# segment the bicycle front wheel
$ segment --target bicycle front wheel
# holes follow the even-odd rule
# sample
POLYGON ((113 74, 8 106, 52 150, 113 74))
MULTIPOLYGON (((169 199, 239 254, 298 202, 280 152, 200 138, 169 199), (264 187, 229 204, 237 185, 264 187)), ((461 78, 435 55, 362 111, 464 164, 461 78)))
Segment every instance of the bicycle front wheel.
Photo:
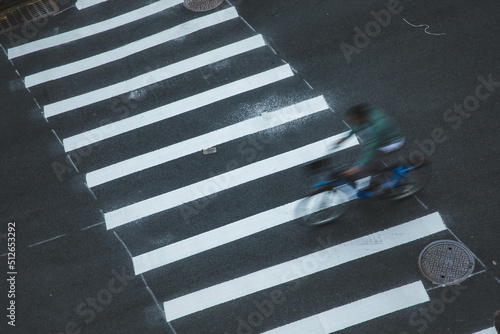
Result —
POLYGON ((341 188, 337 188, 332 190, 321 192, 317 194, 309 196, 300 201, 296 209, 296 217, 301 224, 306 225, 313 226, 325 224, 334 220, 342 215, 347 209, 350 199, 349 194, 341 188))

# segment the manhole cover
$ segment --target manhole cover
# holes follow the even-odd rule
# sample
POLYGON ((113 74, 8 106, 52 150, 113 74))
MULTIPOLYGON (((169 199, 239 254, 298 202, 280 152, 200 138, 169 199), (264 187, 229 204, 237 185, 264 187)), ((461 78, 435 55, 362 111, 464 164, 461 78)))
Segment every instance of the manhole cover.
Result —
POLYGON ((450 240, 443 240, 433 242, 426 247, 420 254, 418 264, 423 275, 428 279, 437 284, 454 285, 464 281, 471 275, 474 269, 474 257, 471 251, 465 246, 458 242, 450 240))
POLYGON ((222 4, 223 0, 184 0, 184 6, 190 10, 197 12, 201 12, 210 10, 215 8, 222 4))

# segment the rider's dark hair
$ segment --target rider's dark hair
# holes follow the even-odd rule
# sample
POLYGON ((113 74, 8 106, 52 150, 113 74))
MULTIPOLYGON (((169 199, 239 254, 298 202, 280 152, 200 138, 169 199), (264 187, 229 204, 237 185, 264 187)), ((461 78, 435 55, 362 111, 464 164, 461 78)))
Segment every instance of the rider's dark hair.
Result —
POLYGON ((347 119, 353 118, 355 119, 364 118, 366 117, 368 113, 369 105, 365 103, 363 103, 354 106, 348 109, 345 115, 347 119))

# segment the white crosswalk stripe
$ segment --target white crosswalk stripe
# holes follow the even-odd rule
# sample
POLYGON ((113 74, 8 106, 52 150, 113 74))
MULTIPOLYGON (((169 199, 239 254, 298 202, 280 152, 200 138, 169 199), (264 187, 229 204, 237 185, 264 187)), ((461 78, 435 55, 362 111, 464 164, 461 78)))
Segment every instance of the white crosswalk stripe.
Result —
MULTIPOLYGON (((167 42, 209 27, 238 17, 236 10, 233 7, 225 10, 187 22, 170 29, 106 52, 71 63, 60 66, 37 73, 25 77, 25 83, 27 87, 30 87, 78 73, 118 60, 167 42)), ((186 65, 190 63, 196 63, 197 58, 184 61, 178 66, 186 66, 184 72, 192 69, 186 65)), ((219 48, 219 53, 225 54, 226 58, 232 56, 230 48, 219 48)), ((245 44, 254 45, 255 37, 241 42, 232 46, 247 45, 245 44)), ((213 52, 207 54, 205 58, 213 62, 218 61, 217 56, 213 52)), ((176 72, 175 68, 169 66, 159 71, 160 72, 175 73, 169 75, 173 76, 176 72)), ((246 52, 243 48, 238 52, 246 52)), ((204 62, 197 65, 204 66, 204 62)), ((157 77, 153 72, 152 77, 157 77)), ((262 41, 262 47, 265 42, 262 41)), ((164 81, 164 78, 159 79, 164 81)))
POLYGON ((400 310, 426 302, 430 300, 425 289, 420 281, 374 295, 351 303, 310 317, 270 331, 265 332, 265 334, 301 334, 305 333, 326 334, 332 333, 375 318, 400 310))
POLYGON ((438 214, 431 215, 373 234, 319 251, 315 253, 244 276, 217 285, 164 303, 164 307, 167 319, 173 320, 204 309, 265 289, 294 280, 362 258, 424 237, 447 229, 438 214))
MULTIPOLYGON (((211 13, 193 15, 178 11, 181 0, 160 0, 106 20, 8 49, 8 58, 27 64, 43 50, 56 56, 69 43, 97 42, 96 53, 68 63, 63 57, 25 78, 25 84, 34 90, 67 85, 65 93, 46 96, 43 108, 46 119, 64 133, 62 143, 69 156, 86 148, 90 152, 82 167, 88 186, 101 204, 107 230, 114 229, 129 250, 136 275, 143 275, 144 281, 154 280, 152 292, 163 305, 165 317, 174 326, 189 318, 207 319, 222 308, 231 309, 266 291, 298 280, 344 270, 364 260, 396 253, 449 231, 438 212, 421 216, 417 214, 352 237, 347 233, 340 241, 312 251, 306 245, 294 257, 270 259, 266 264, 257 260, 242 265, 238 253, 242 244, 253 238, 260 241, 284 228, 292 235, 298 232, 290 226, 301 218, 294 210, 307 193, 291 190, 287 197, 272 193, 256 200, 256 207, 244 208, 251 196, 241 189, 259 189, 254 196, 261 197, 271 179, 280 184, 295 182, 280 172, 298 171, 301 166, 331 153, 334 157, 346 154, 359 143, 355 135, 333 150, 331 145, 347 135, 341 116, 331 111, 325 98, 303 82, 289 64, 280 59, 266 44, 263 36, 256 34, 239 18, 238 11, 227 2, 211 13), (123 45, 110 50, 100 39, 113 33, 113 29, 141 20, 156 20, 154 15, 170 9, 183 18, 174 26, 147 30, 139 39, 125 38, 123 45), (101 122, 109 111, 99 106, 123 94, 135 92, 141 88, 156 98, 130 116, 111 122, 101 122), (213 147, 228 147, 262 133, 273 133, 273 150, 262 150, 256 159, 240 159, 227 150, 225 155, 203 156, 201 150, 213 147), (184 229, 174 208, 186 208, 189 204, 213 195, 225 196, 229 213, 210 208, 202 210, 198 222, 184 229), (125 68, 143 65, 153 48, 168 47, 175 42, 179 56, 175 63, 164 62, 153 71, 134 76, 125 68), (155 96, 153 84, 166 84, 185 73, 193 74, 193 92, 169 89, 167 96, 155 96), (214 255, 223 248, 229 250, 226 261, 238 261, 243 270, 229 273, 216 270, 219 259, 214 255), (236 75, 226 69, 217 85, 206 79, 218 75, 216 67, 239 59, 249 60, 236 75), (184 270, 197 278, 178 290, 171 272, 183 275, 184 270), (238 28, 227 31, 227 36, 219 36, 215 47, 206 37, 212 29, 222 29, 227 25, 238 28), (102 73, 103 79, 85 91, 87 77, 82 73, 102 73), (193 180, 178 167, 201 157, 205 158, 186 173, 197 173, 193 180), (234 158, 225 173, 210 173, 228 156, 234 158), (117 81, 103 73, 109 66, 125 69, 117 81), (178 124, 185 119, 200 127, 200 131, 189 132, 178 124), (196 271, 204 261, 216 264, 213 272, 208 273, 196 271), (154 174, 158 171, 180 180, 173 186, 154 174), (216 113, 217 121, 205 128, 200 123, 211 123, 210 113, 216 113), (336 133, 327 132, 331 124, 341 125, 336 133), (185 38, 191 47, 182 48, 185 38), (306 131, 317 136, 300 136, 306 131), (233 198, 241 201, 244 205, 232 203, 233 198), (181 140, 170 133, 182 133, 181 140), (204 45, 197 51, 191 45, 204 45), (249 112, 248 105, 257 106, 249 112)), ((416 281, 413 272, 405 276, 391 278, 390 282, 367 288, 362 297, 325 301, 320 311, 304 314, 295 311, 296 302, 290 302, 285 324, 270 321, 266 333, 328 334, 431 301, 422 281, 416 281)), ((77 9, 96 7, 107 0, 77 0, 77 9)), ((306 291, 319 294, 321 289, 306 282, 306 291)), ((494 333, 492 327, 475 334, 494 333)), ((194 323, 194 331, 205 326, 194 323)), ((225 328, 211 332, 230 332, 225 328)), ((277 242, 271 246, 279 253, 277 242)), ((283 193, 289 189, 276 189, 283 193)))
POLYGON ((80 10, 102 3, 107 1, 109 0, 78 0, 75 5, 80 10))
MULTIPOLYGON (((133 258, 135 273, 138 274, 155 269, 214 248, 219 246, 280 225, 302 217, 295 212, 296 207, 302 199, 293 202, 255 215, 210 231, 195 236, 163 247, 138 256, 133 258)), ((342 203, 330 203, 333 205, 342 203)))
POLYGON ((68 43, 113 29, 158 13, 173 6, 180 4, 183 0, 161 0, 150 5, 108 20, 84 27, 71 31, 24 44, 8 49, 8 55, 9 59, 12 59, 33 53, 39 51, 68 43))
MULTIPOLYGON (((61 101, 50 104, 44 107, 44 113, 47 118, 51 117, 85 106, 145 87, 203 66, 264 46, 264 42, 260 36, 256 36, 206 53, 165 67, 110 86, 61 101)), ((259 87, 258 81, 262 81, 262 85, 273 83, 272 79, 279 80, 292 75, 291 70, 287 71, 290 65, 284 65, 277 69, 272 70, 256 76, 241 80, 222 88, 224 90, 232 88, 236 91, 235 93, 244 91, 241 88, 247 85, 259 87)), ((204 98, 210 103, 215 99, 208 99, 206 96, 214 94, 222 89, 220 87, 217 91, 209 91, 198 96, 186 99, 189 102, 194 99, 198 100, 204 98)), ((222 99, 216 94, 214 98, 222 99)))
MULTIPOLYGON (((232 170, 228 172, 170 192, 131 205, 105 214, 106 225, 108 229, 114 228, 148 216, 159 212, 164 211, 194 200, 199 199, 236 186, 279 172, 324 156, 327 151, 327 147, 341 138, 346 137, 344 133, 279 155, 256 163, 232 170)), ((352 136, 341 148, 347 148, 357 144, 357 140, 352 136)))
POLYGON ((491 327, 475 333, 473 334, 498 334, 498 333, 494 327, 491 327))
MULTIPOLYGON (((63 144, 67 152, 140 128, 202 107, 224 99, 232 97, 276 82, 294 76, 289 65, 282 65, 280 67, 239 80, 207 91, 137 115, 67 138, 63 139, 63 144)), ((147 75, 143 78, 147 80, 147 75)), ((126 91, 130 91, 127 87, 126 91)))
POLYGON ((86 175, 87 185, 90 187, 94 187, 118 178, 170 161, 206 148, 213 147, 228 141, 248 135, 290 122, 323 110, 328 109, 326 102, 323 97, 319 97, 306 101, 275 111, 266 113, 256 118, 241 122, 213 132, 209 133, 148 153, 115 164, 101 169, 90 172, 86 175))

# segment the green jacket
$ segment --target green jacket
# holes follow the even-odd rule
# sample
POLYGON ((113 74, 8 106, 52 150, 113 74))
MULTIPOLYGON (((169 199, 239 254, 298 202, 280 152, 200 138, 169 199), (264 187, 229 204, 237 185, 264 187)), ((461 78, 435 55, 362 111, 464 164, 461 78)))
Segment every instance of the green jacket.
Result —
POLYGON ((362 152, 354 165, 358 167, 364 167, 374 158, 378 149, 385 146, 392 144, 402 139, 399 130, 393 121, 379 108, 371 106, 368 112, 368 121, 359 125, 353 125, 349 134, 348 137, 366 130, 367 133, 366 140, 363 144, 362 152))

